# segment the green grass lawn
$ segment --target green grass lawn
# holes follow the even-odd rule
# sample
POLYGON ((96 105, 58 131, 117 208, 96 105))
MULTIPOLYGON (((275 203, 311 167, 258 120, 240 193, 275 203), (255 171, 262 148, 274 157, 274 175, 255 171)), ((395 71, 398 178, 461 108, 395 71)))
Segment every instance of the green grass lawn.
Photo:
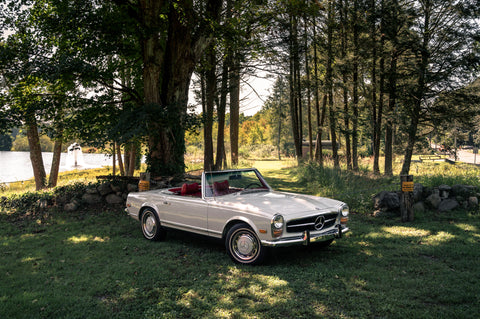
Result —
MULTIPOLYGON (((121 207, 105 209, 98 208, 72 213, 54 210, 28 215, 20 212, 12 214, 0 213, 0 318, 477 318, 480 311, 480 212, 423 213, 410 223, 402 223, 398 220, 376 219, 363 213, 351 214, 349 226, 352 231, 326 249, 311 247, 295 247, 273 250, 266 265, 254 267, 235 265, 227 255, 222 242, 180 232, 169 232, 165 242, 150 242, 143 238, 139 224, 125 215, 121 207)), ((289 169, 269 170, 269 182, 276 188, 301 192, 312 192, 289 169)))

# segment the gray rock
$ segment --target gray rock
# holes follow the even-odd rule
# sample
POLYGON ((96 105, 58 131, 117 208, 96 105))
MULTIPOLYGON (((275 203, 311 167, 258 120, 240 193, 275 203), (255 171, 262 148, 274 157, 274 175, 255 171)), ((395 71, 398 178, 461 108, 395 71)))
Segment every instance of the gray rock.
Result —
POLYGON ((416 183, 415 185, 414 183, 414 187, 413 196, 414 202, 418 202, 424 199, 423 198, 424 187, 422 184, 418 183, 416 183))
POLYGON ((111 184, 111 189, 112 187, 113 192, 117 193, 122 192, 122 187, 119 185, 117 185, 111 184))
POLYGON ((111 187, 110 183, 103 183, 105 184, 100 184, 97 188, 98 191, 101 196, 105 196, 109 194, 113 193, 113 191, 111 187))
POLYGON ((427 197, 426 202, 427 203, 432 207, 436 209, 437 208, 438 208, 441 202, 442 201, 440 196, 438 194, 434 193, 427 197))
POLYGON ((134 184, 128 184, 127 187, 127 191, 130 192, 136 192, 138 189, 138 185, 134 184))
POLYGON ((78 208, 77 204, 72 202, 70 203, 68 203, 64 205, 64 210, 68 212, 76 211, 78 208))
POLYGON ((444 199, 448 198, 452 190, 452 188, 448 185, 440 185, 439 187, 438 185, 439 194, 442 199, 444 199))
POLYGON ((98 194, 98 192, 96 188, 87 188, 86 191, 86 193, 91 194, 98 194))
POLYGON ((98 193, 94 194, 86 193, 82 196, 82 200, 86 203, 90 205, 93 205, 101 203, 102 199, 102 198, 98 193))
POLYGON ((459 207, 459 203, 454 199, 445 199, 447 200, 443 200, 438 207, 438 210, 441 212, 445 212, 450 211, 458 207, 459 207))
POLYGON ((398 210, 400 207, 400 201, 398 193, 394 192, 383 191, 376 195, 375 195, 373 199, 374 203, 374 209, 377 211, 387 211, 398 210))
POLYGON ((123 198, 115 194, 108 194, 105 199, 108 204, 122 204, 123 202, 123 198))
POLYGON ((465 185, 455 185, 452 187, 452 191, 456 196, 460 196, 464 198, 468 198, 471 196, 475 196, 477 189, 475 186, 465 185))
POLYGON ((452 187, 448 185, 443 184, 443 185, 438 186, 438 189, 441 191, 451 191, 452 189, 452 187))
POLYGON ((478 198, 476 196, 472 196, 468 198, 468 206, 471 207, 478 207, 479 203, 478 198))

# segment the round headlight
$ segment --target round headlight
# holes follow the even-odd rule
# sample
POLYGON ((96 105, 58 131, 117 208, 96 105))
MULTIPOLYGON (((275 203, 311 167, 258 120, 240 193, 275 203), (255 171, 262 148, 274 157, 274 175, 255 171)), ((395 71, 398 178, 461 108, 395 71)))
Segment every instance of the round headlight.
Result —
POLYGON ((278 229, 279 229, 283 228, 284 220, 283 216, 281 215, 275 215, 272 220, 272 222, 273 228, 278 229))
POLYGON ((284 219, 282 215, 276 215, 272 217, 271 224, 272 236, 275 237, 280 237, 283 233, 283 231, 284 219))
POLYGON ((349 209, 348 205, 343 205, 341 211, 341 213, 343 217, 347 217, 349 214, 349 209))

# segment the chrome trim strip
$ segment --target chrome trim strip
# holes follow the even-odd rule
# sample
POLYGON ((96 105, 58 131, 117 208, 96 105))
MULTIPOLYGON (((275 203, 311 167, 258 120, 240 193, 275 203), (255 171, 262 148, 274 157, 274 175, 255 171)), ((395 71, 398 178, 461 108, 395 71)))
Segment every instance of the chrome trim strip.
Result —
POLYGON ((312 234, 307 231, 303 234, 299 236, 285 238, 281 238, 277 240, 261 240, 262 245, 270 247, 282 247, 296 245, 300 244, 307 245, 314 242, 320 241, 324 241, 335 238, 339 238, 345 233, 349 231, 349 227, 341 228, 341 232, 337 227, 326 232, 319 234, 312 234))

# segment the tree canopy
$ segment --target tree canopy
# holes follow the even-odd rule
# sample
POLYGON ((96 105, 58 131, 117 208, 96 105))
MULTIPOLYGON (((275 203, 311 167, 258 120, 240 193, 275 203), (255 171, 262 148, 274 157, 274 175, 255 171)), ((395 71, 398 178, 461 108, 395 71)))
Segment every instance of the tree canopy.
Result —
MULTIPOLYGON (((196 69, 199 79, 197 101, 203 109, 205 167, 219 169, 227 162, 225 143, 230 139, 231 163, 238 163, 238 144, 270 141, 279 153, 293 143, 297 159, 302 160, 304 140, 310 147, 308 158, 323 163, 322 138, 331 140, 333 161, 337 167, 343 157, 349 169, 358 169, 358 157, 362 154, 374 155, 374 172, 378 174, 380 153, 385 154, 385 174, 390 174, 394 152, 404 155, 403 173, 408 173, 414 148, 424 135, 435 133, 440 134, 455 116, 460 123, 478 116, 478 98, 469 86, 478 77, 480 53, 478 16, 480 9, 476 0, 422 1, 398 0, 206 0, 117 0, 107 1, 85 0, 2 0, 0 22, 3 34, 0 46, 0 129, 3 134, 14 127, 27 126, 32 153, 38 143, 38 133, 47 134, 59 144, 67 138, 75 137, 91 144, 146 145, 148 169, 154 176, 183 174, 184 170, 185 134, 196 118, 188 109, 192 75, 196 69), (277 78, 263 112, 253 121, 239 122, 242 78, 268 71, 277 78), (215 163, 212 125, 218 120, 215 163), (229 138, 223 136, 228 128, 229 138)), ((37 163, 40 187, 45 177, 37 163)), ((37 154, 31 162, 40 161, 37 154)))

